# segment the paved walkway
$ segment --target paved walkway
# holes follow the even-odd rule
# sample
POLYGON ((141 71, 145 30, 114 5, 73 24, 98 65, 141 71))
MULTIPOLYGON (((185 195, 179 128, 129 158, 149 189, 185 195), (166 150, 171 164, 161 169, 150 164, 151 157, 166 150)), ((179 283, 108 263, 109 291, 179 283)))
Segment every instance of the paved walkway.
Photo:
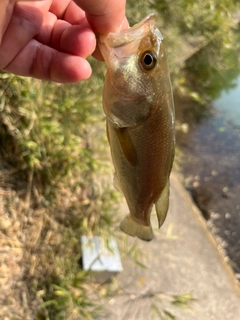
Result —
MULTIPOLYGON (((129 247, 135 240, 139 247, 147 256, 146 263, 149 268, 145 269, 138 267, 128 258, 123 259, 123 272, 117 276, 117 281, 121 289, 120 294, 113 297, 106 306, 108 313, 100 320, 142 320, 159 319, 156 312, 169 312, 179 320, 240 320, 240 298, 239 289, 235 284, 232 272, 219 253, 216 245, 198 211, 191 201, 188 195, 174 173, 171 179, 171 192, 170 209, 166 220, 161 230, 154 230, 155 236, 154 240, 148 243, 129 237, 127 239, 129 247), (171 304, 171 295, 181 295, 189 293, 195 300, 189 303, 190 309, 183 309, 171 304)), ((155 215, 151 222, 157 227, 157 221, 155 215)), ((120 211, 126 213, 127 209, 124 204, 120 211)))

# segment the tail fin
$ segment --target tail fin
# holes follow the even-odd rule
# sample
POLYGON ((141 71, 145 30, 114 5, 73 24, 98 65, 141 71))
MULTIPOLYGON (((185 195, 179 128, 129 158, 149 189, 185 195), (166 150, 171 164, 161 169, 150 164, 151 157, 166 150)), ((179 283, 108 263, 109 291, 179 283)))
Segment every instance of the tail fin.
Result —
POLYGON ((151 226, 145 226, 138 223, 132 219, 130 215, 128 215, 121 221, 120 228, 122 231, 131 236, 133 236, 137 237, 142 240, 147 241, 148 241, 152 240, 153 236, 153 234, 151 226))

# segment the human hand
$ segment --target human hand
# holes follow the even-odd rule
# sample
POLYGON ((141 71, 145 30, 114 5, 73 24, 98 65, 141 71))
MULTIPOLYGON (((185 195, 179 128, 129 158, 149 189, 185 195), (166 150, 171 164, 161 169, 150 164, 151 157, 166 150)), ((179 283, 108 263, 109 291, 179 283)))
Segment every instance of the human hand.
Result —
MULTIPOLYGON (((81 81, 88 78, 91 74, 91 68, 86 58, 94 53, 96 46, 96 34, 101 33, 105 34, 111 31, 119 31, 121 24, 123 29, 127 27, 127 21, 125 17, 125 0, 74 0, 51 0, 29 1, 5 0, 0 0, 0 69, 11 73, 64 83, 81 81)), ((101 58, 97 54, 96 58, 101 58)))

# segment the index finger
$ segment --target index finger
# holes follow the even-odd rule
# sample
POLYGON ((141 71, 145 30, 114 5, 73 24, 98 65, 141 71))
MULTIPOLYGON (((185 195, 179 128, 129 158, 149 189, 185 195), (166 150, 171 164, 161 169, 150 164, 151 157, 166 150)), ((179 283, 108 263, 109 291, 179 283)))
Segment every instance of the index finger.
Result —
POLYGON ((121 28, 129 26, 128 25, 125 15, 126 0, 100 0, 102 1, 96 0, 74 0, 80 8, 81 7, 85 12, 90 25, 96 33, 106 34, 110 32, 118 32, 121 28))

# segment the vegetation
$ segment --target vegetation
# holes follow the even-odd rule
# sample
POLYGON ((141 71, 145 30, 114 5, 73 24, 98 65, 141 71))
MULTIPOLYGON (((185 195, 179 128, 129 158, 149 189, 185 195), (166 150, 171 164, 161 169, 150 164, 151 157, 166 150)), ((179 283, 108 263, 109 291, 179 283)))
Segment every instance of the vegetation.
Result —
MULTIPOLYGON (((16 249, 24 271, 24 281, 16 278, 23 294, 27 296, 26 309, 18 309, 19 314, 12 314, 13 319, 32 319, 37 312, 38 319, 94 319, 99 308, 96 301, 107 296, 104 292, 89 282, 87 274, 78 267, 81 254, 79 247, 79 234, 98 234, 106 238, 115 231, 115 219, 111 214, 117 201, 117 195, 108 184, 109 156, 105 132, 104 117, 101 106, 101 93, 105 69, 105 64, 91 60, 94 73, 90 80, 76 85, 61 85, 23 78, 4 73, 0 73, 0 191, 0 209, 1 245, 16 249)), ((207 101, 218 96, 219 92, 239 73, 239 58, 236 53, 240 46, 238 25, 233 23, 232 14, 236 8, 236 4, 233 0, 171 1, 138 1, 128 0, 127 13, 131 24, 135 23, 152 11, 158 12, 158 22, 166 40, 174 89, 178 96, 193 99, 198 106, 204 106, 207 101)), ((143 266, 135 245, 128 252, 139 265, 143 266)), ((152 308, 163 318, 175 319, 173 315, 159 309, 153 304, 152 308)), ((184 302, 184 297, 172 297, 172 303, 184 302)), ((6 283, 5 292, 10 288, 6 283)))

